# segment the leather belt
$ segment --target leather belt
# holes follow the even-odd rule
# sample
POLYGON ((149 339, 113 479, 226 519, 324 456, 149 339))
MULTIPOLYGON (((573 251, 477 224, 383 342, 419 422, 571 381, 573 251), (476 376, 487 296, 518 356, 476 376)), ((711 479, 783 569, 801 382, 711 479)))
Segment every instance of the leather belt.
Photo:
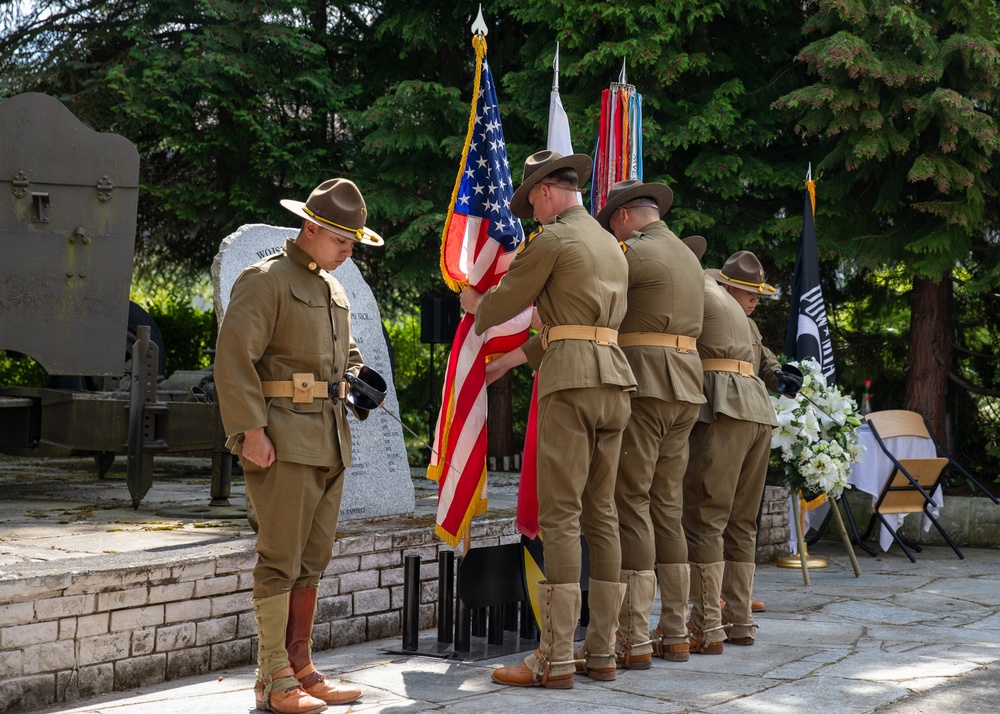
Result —
POLYGON ((291 398, 294 403, 311 403, 318 398, 324 398, 345 399, 348 390, 347 383, 343 381, 330 383, 325 381, 315 381, 313 373, 293 373, 292 380, 284 381, 261 381, 263 397, 280 397, 291 398))
POLYGON ((563 340, 577 340, 592 341, 602 345, 617 344, 618 332, 612 328, 577 325, 563 325, 555 326, 545 325, 540 333, 540 340, 543 349, 547 349, 548 345, 553 342, 563 340))
POLYGON ((754 372, 753 363, 740 360, 721 358, 702 359, 703 371, 720 371, 737 373, 745 377, 753 376, 754 372))
POLYGON ((679 353, 687 353, 697 350, 697 339, 692 337, 667 333, 635 332, 633 333, 621 333, 618 337, 618 343, 621 347, 638 346, 658 346, 675 348, 679 353))

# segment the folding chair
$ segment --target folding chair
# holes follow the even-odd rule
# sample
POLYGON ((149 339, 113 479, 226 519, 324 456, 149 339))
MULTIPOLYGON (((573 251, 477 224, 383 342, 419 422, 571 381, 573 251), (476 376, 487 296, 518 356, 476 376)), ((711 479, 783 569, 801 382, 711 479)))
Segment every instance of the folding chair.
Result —
POLYGON ((926 420, 916 412, 901 410, 888 410, 868 414, 866 418, 879 447, 892 463, 892 468, 881 489, 873 508, 874 517, 870 522, 863 539, 870 538, 877 522, 881 522, 911 561, 916 562, 907 546, 920 553, 921 549, 918 545, 905 540, 887 520, 886 516, 892 514, 923 513, 937 529, 961 560, 965 556, 930 511, 935 505, 931 495, 941 483, 945 472, 949 467, 955 468, 989 495, 987 491, 947 454, 938 445, 926 420), (886 445, 885 439, 906 436, 929 440, 936 456, 928 458, 897 458, 886 445))

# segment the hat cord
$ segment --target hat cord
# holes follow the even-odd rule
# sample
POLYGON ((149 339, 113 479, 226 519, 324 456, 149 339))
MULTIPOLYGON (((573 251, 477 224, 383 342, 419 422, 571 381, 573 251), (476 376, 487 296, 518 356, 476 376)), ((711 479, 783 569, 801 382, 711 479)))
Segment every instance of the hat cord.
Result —
POLYGON ((307 206, 303 204, 302 208, 304 212, 312 218, 325 224, 347 231, 354 233, 356 238, 360 241, 364 237, 364 232, 363 228, 359 229, 349 227, 336 223, 318 215, 307 206))
POLYGON ((763 283, 754 283, 733 278, 730 277, 720 270, 719 274, 722 278, 731 282, 756 288, 758 292, 763 293, 763 283))

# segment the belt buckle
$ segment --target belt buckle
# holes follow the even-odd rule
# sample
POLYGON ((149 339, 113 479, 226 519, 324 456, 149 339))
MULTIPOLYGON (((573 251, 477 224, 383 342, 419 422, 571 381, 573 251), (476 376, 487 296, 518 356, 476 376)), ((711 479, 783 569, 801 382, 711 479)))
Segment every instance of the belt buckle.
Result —
POLYGON ((328 396, 332 401, 335 406, 340 401, 346 399, 349 388, 345 380, 341 380, 339 381, 332 381, 328 382, 328 396))

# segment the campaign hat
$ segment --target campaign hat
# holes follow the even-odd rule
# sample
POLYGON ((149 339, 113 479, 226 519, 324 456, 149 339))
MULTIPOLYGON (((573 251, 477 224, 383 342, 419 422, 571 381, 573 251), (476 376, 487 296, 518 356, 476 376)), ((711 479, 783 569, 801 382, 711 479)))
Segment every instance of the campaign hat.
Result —
POLYGON ((606 202, 596 217, 598 221, 606 230, 610 230, 610 218, 622 205, 635 199, 648 198, 654 201, 661 217, 665 214, 672 204, 673 192, 665 183, 644 183, 637 179, 627 179, 613 184, 608 191, 606 202))
POLYGON ((367 207, 359 189, 352 181, 342 178, 335 178, 323 182, 313 190, 305 202, 289 199, 283 199, 279 202, 287 210, 321 227, 343 236, 368 245, 381 246, 384 242, 381 236, 365 226, 367 215, 367 207))
POLYGON ((533 218, 533 209, 528 200, 528 195, 533 187, 555 171, 566 168, 571 168, 575 170, 578 176, 578 183, 576 188, 580 188, 589 180, 592 169, 592 158, 584 154, 573 154, 565 156, 555 150, 543 150, 533 154, 525 160, 521 184, 515 192, 511 200, 511 211, 517 218, 533 218))

